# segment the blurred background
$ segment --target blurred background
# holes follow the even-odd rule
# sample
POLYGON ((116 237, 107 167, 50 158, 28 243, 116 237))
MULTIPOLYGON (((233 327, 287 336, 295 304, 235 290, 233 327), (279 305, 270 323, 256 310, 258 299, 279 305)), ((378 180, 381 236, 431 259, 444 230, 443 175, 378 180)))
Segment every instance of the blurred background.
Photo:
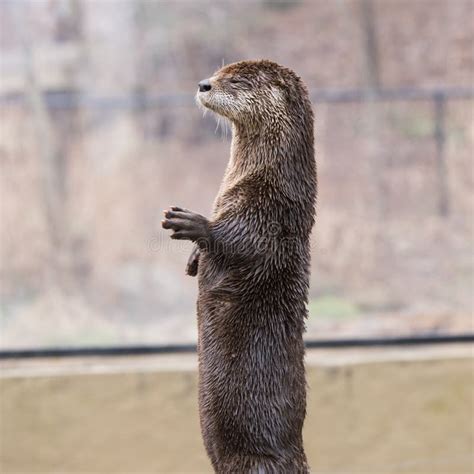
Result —
POLYGON ((208 77, 223 64, 243 59, 268 58, 294 69, 309 86, 314 104, 319 184, 318 217, 312 240, 312 274, 307 338, 320 338, 469 332, 472 328, 473 290, 473 109, 474 35, 472 0, 379 0, 245 1, 3 0, 0 4, 1 71, 0 98, 1 106, 0 173, 1 199, 1 348, 192 342, 196 340, 195 303, 197 281, 183 274, 191 244, 172 242, 159 225, 162 209, 178 204, 208 215, 229 156, 230 137, 209 113, 205 118, 193 102, 198 80, 208 77))

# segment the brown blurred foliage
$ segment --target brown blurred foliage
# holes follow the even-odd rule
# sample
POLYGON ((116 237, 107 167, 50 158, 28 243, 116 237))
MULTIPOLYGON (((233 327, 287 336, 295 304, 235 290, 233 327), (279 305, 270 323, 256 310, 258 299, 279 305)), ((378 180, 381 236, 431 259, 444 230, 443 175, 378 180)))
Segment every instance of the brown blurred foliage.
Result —
MULTIPOLYGON (((44 94, 75 93, 98 98, 152 97, 194 92, 197 82, 225 63, 248 58, 269 58, 295 69, 311 88, 471 87, 473 78, 473 3, 468 0, 372 0, 369 21, 364 16, 368 0, 212 2, 131 1, 99 2, 72 0, 17 2, 2 1, 0 25, 2 78, 0 90, 3 97, 25 97, 25 101, 2 102, 0 147, 1 225, 1 326, 4 346, 130 342, 169 342, 195 339, 194 304, 197 283, 183 274, 190 245, 171 242, 158 226, 162 209, 175 204, 208 214, 227 161, 230 139, 209 115, 203 118, 192 102, 184 105, 112 106, 107 101, 65 108, 51 107, 44 94), (367 51, 367 25, 371 23, 376 43, 374 51, 367 51)), ((315 108, 320 190, 315 232, 309 327, 311 335, 367 334, 471 330, 473 268, 472 251, 473 176, 471 163, 474 137, 472 100, 446 102, 444 155, 450 212, 440 216, 433 102, 419 101, 317 104, 315 108)))

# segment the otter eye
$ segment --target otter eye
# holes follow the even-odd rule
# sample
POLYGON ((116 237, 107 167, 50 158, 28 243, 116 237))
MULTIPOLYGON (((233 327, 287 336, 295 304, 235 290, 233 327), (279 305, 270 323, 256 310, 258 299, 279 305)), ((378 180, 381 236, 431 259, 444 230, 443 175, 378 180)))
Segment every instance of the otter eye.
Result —
POLYGON ((230 83, 235 84, 243 84, 246 82, 240 79, 235 78, 231 78, 229 81, 230 83))

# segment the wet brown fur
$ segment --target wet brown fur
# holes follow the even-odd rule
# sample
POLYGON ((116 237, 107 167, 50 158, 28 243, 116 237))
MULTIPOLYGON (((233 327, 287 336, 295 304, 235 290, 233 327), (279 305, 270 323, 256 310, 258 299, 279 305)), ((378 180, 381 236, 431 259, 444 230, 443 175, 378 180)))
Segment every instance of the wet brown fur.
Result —
POLYGON ((201 104, 230 120, 233 132, 230 160, 210 220, 179 207, 167 211, 163 226, 174 230, 172 237, 194 240, 197 244, 188 266, 188 274, 198 274, 199 288, 198 306, 199 350, 199 402, 202 433, 208 453, 216 473, 307 473, 308 469, 302 441, 302 431, 306 407, 303 333, 305 324, 310 258, 309 239, 315 216, 316 172, 313 144, 313 114, 307 91, 300 78, 288 69, 266 60, 246 61, 225 66, 210 79, 212 90, 197 95, 201 104))

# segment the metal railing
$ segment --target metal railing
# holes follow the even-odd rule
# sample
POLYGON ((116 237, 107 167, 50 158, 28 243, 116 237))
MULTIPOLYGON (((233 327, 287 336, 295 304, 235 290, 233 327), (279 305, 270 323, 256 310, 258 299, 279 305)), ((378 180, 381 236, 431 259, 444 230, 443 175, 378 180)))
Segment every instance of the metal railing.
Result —
MULTIPOLYGON (((310 89, 311 100, 315 103, 340 103, 363 102, 371 100, 380 101, 433 101, 466 100, 474 98, 474 87, 453 87, 445 86, 428 88, 412 87, 369 89, 320 89, 314 88, 310 89)), ((48 106, 53 109, 66 109, 80 107, 124 109, 124 108, 143 109, 158 107, 177 106, 186 107, 194 105, 194 93, 178 93, 154 95, 149 95, 145 93, 138 93, 128 96, 98 96, 73 90, 44 91, 44 98, 48 106)), ((29 100, 23 93, 13 93, 0 96, 0 105, 24 105, 29 100)))
MULTIPOLYGON (((172 344, 168 345, 136 345, 84 347, 71 347, 0 350, 0 360, 13 359, 51 358, 64 357, 86 357, 109 356, 126 356, 149 355, 195 353, 198 348, 193 344, 172 344)), ((305 341, 305 348, 310 349, 341 349, 371 347, 406 346, 410 346, 469 343, 474 343, 474 333, 472 334, 436 335, 377 338, 359 338, 343 339, 309 340, 305 341)))

